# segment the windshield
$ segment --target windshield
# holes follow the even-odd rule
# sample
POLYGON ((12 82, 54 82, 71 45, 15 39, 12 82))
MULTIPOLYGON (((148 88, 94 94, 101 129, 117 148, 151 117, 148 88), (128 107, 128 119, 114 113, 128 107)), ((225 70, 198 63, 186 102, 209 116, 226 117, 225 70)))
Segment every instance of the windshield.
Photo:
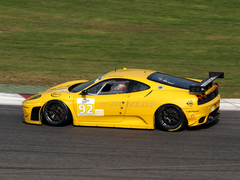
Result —
POLYGON ((156 72, 156 73, 151 74, 147 79, 164 84, 171 86, 172 86, 185 89, 189 89, 189 86, 196 86, 199 82, 183 78, 174 76, 168 74, 160 73, 156 72))
POLYGON ((94 78, 94 79, 87 82, 79 85, 72 89, 70 92, 75 92, 73 93, 78 92, 82 91, 82 90, 96 82, 97 82, 102 79, 105 75, 103 75, 97 78, 94 78))

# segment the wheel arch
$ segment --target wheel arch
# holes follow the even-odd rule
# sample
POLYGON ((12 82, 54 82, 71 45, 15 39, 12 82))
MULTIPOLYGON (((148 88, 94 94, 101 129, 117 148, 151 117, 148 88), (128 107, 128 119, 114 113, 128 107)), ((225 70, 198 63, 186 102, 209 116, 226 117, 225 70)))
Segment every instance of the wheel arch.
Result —
POLYGON ((50 102, 56 101, 57 102, 61 102, 68 110, 70 117, 70 123, 73 123, 73 118, 71 110, 68 106, 68 104, 61 100, 57 99, 54 99, 50 100, 44 103, 45 104, 41 107, 39 115, 41 117, 39 117, 42 124, 44 120, 44 115, 43 114, 45 106, 50 102))
POLYGON ((177 105, 173 103, 164 103, 166 104, 161 104, 156 110, 154 114, 154 119, 153 117, 154 121, 154 125, 156 128, 157 120, 157 113, 159 109, 165 106, 170 105, 174 106, 178 108, 179 108, 182 113, 184 117, 186 122, 186 126, 188 126, 188 121, 185 113, 182 108, 177 105))

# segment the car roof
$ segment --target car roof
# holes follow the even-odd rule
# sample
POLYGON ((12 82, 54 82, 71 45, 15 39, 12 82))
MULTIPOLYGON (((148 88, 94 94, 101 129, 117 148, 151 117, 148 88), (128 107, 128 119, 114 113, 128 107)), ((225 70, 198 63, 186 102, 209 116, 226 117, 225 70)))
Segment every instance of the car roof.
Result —
POLYGON ((112 71, 106 74, 104 78, 104 79, 107 78, 124 78, 129 79, 140 80, 145 81, 149 75, 152 75, 150 74, 157 72, 152 70, 138 69, 130 69, 124 68, 119 70, 113 71, 112 71))

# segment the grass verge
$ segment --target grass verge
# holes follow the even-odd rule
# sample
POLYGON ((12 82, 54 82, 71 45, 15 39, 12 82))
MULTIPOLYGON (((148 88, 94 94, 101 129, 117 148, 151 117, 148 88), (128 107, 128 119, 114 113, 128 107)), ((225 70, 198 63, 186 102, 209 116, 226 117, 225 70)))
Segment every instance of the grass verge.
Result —
POLYGON ((21 0, 10 0, 6 1, 0 0, 0 83, 13 84, 48 85, 52 86, 62 82, 77 79, 89 79, 115 69, 124 67, 149 69, 167 72, 179 76, 203 79, 208 76, 208 71, 225 71, 225 79, 217 80, 220 86, 222 97, 240 98, 240 63, 239 59, 240 27, 240 5, 237 0, 206 1, 191 0, 138 0, 134 1, 98 0, 87 1, 83 0, 55 0, 49 1, 21 0))

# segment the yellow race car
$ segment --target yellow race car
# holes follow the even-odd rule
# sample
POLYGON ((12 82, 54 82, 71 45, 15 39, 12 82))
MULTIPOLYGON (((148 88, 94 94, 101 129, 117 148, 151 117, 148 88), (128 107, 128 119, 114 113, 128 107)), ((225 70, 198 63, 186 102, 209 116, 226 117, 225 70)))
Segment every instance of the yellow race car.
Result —
POLYGON ((218 92, 218 84, 212 82, 217 78, 224 78, 224 72, 210 72, 208 77, 202 81, 194 79, 183 78, 160 72, 149 70, 123 68, 123 69, 113 71, 89 81, 83 80, 72 81, 58 85, 25 100, 22 104, 24 114, 22 122, 41 125, 44 122, 49 125, 58 126, 66 125, 72 123, 76 126, 91 126, 108 127, 127 128, 154 129, 156 126, 162 130, 173 131, 183 129, 187 126, 195 126, 210 122, 219 116, 220 95, 218 92))

